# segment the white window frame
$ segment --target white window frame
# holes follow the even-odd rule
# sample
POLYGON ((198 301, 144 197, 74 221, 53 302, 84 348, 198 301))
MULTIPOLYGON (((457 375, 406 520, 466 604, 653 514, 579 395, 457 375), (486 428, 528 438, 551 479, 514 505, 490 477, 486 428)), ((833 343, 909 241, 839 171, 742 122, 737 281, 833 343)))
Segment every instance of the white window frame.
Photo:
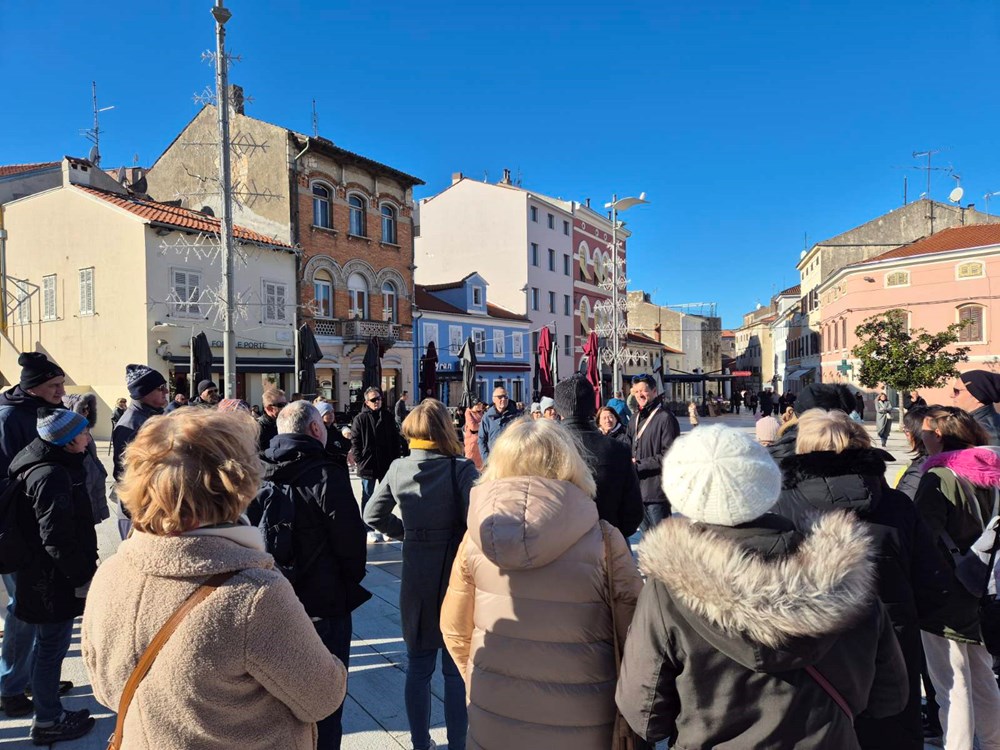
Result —
POLYGON ((95 313, 95 269, 92 265, 91 267, 79 269, 79 286, 80 316, 93 316, 95 313))
POLYGON ((358 317, 362 319, 369 319, 369 313, 370 297, 371 291, 366 279, 362 275, 355 272, 349 275, 347 281, 349 305, 349 318, 354 319, 358 317), (353 288, 350 281, 355 278, 360 279, 363 283, 364 289, 353 288), (357 304, 357 295, 364 295, 360 309, 357 304))
POLYGON ((955 268, 955 276, 956 280, 963 281, 982 278, 985 276, 985 264, 983 261, 971 260, 957 264, 955 268), (978 266, 979 273, 975 275, 961 275, 961 271, 963 267, 969 267, 972 266, 978 266))
POLYGON ((425 350, 428 345, 433 342, 436 349, 440 348, 438 336, 439 332, 439 327, 437 323, 425 322, 422 325, 422 333, 423 343, 425 350))
POLYGON ((493 356, 495 357, 502 358, 506 356, 505 349, 504 331, 500 329, 494 329, 493 334, 493 356))
POLYGON ((12 279, 12 284, 16 290, 16 297, 18 304, 15 310, 14 322, 20 325, 32 323, 31 312, 31 299, 30 290, 26 284, 22 285, 22 283, 17 280, 12 279))
POLYGON ((328 319, 334 317, 333 312, 333 284, 331 280, 327 279, 316 279, 315 276, 313 281, 314 291, 314 298, 317 304, 318 311, 316 317, 328 319), (326 289, 327 299, 329 303, 327 310, 323 310, 319 293, 320 288, 326 289))
POLYGON ((974 340, 964 340, 961 338, 962 332, 959 332, 959 344, 984 344, 988 341, 986 328, 987 322, 987 307, 981 303, 975 302, 960 305, 956 309, 956 322, 961 322, 961 313, 963 309, 972 308, 979 308, 981 314, 980 321, 980 335, 978 339, 974 340))
POLYGON ((449 325, 449 352, 454 355, 457 355, 464 343, 463 328, 461 325, 449 325))
POLYGON ((884 277, 884 288, 895 288, 910 287, 910 271, 902 270, 893 271, 887 272, 884 277), (903 275, 905 278, 905 283, 890 284, 890 279, 897 275, 903 275))
POLYGON ((387 281, 382 284, 381 290, 383 306, 383 319, 388 322, 394 323, 398 323, 398 305, 399 293, 392 281, 387 281))
POLYGON ((175 300, 171 312, 174 317, 190 319, 202 319, 202 311, 200 301, 202 286, 202 271, 185 268, 171 267, 169 271, 170 275, 170 291, 175 300), (184 295, 179 293, 175 274, 182 274, 186 277, 183 286, 184 295), (193 289, 191 283, 192 276, 196 279, 193 289))
POLYGON ((473 305, 479 307, 483 306, 483 291, 482 287, 477 286, 473 286, 472 289, 473 305))
POLYGON ((483 356, 486 354, 485 337, 485 329, 481 328, 473 328, 471 332, 477 356, 483 356))
POLYGON ((288 322, 288 284, 276 280, 262 279, 262 292, 261 297, 263 301, 262 312, 262 322, 266 325, 280 325, 288 322), (273 297, 273 301, 268 299, 273 297))
POLYGON ((382 238, 383 244, 398 245, 398 211, 394 206, 388 203, 383 203, 380 207, 380 211, 382 238), (387 220, 389 223, 389 232, 386 231, 387 227, 387 220))
POLYGON ((57 309, 57 274, 51 274, 42 277, 42 290, 43 302, 42 320, 47 321, 58 320, 57 309))
POLYGON ((514 332, 516 333, 511 334, 512 349, 512 357, 516 359, 523 359, 524 354, 523 337, 523 333, 514 332))
POLYGON ((356 237, 367 238, 367 216, 368 202, 365 197, 357 193, 349 193, 347 197, 348 201, 349 214, 348 233, 356 237), (360 207, 353 205, 352 200, 356 199, 361 203, 360 207), (359 227, 355 223, 355 216, 360 214, 359 227), (356 228, 360 232, 355 232, 356 228))
POLYGON ((332 219, 332 205, 333 189, 328 185, 320 181, 313 181, 310 186, 310 190, 313 201, 313 210, 312 225, 317 227, 329 229, 333 228, 332 219), (317 222, 317 207, 325 205, 326 223, 317 222), (325 198, 316 194, 316 187, 324 190, 327 194, 325 198))

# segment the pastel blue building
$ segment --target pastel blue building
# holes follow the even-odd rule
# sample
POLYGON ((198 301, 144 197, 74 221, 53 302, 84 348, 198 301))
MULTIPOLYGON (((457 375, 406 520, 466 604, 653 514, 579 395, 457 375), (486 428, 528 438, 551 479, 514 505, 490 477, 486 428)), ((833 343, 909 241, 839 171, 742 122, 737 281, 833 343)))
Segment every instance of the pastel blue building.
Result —
MULTIPOLYGON (((488 283, 479 273, 471 273, 459 281, 432 285, 416 285, 415 300, 417 310, 414 323, 415 370, 413 383, 421 383, 421 359, 426 353, 429 342, 433 341, 437 350, 436 397, 449 406, 458 406, 462 396, 462 374, 458 354, 465 341, 471 336, 475 344, 478 363, 477 372, 478 398, 490 405, 494 387, 505 386, 512 401, 527 402, 531 392, 532 355, 529 319, 525 316, 490 303, 487 297, 488 283)), ((421 400, 421 387, 413 397, 414 402, 421 400)))

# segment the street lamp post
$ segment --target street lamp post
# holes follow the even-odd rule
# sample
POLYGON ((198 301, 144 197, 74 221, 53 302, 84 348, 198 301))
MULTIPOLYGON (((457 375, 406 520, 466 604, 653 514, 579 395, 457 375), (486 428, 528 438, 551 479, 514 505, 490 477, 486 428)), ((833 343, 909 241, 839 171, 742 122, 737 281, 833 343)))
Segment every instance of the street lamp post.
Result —
POLYGON ((630 197, 619 199, 614 194, 611 202, 605 204, 605 208, 611 209, 612 239, 611 245, 612 251, 611 264, 612 268, 611 293, 611 338, 613 379, 612 384, 612 396, 620 388, 620 367, 623 359, 621 341, 621 333, 625 331, 625 320, 621 317, 628 302, 621 294, 624 280, 621 276, 617 242, 618 213, 637 205, 648 203, 643 192, 638 198, 630 197))

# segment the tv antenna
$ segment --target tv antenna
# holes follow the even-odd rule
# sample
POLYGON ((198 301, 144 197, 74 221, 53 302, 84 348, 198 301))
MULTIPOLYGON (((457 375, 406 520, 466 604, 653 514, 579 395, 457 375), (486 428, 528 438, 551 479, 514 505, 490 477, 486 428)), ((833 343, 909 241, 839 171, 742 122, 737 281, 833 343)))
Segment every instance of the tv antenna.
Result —
POLYGON ((312 101, 312 120, 313 136, 318 138, 318 117, 316 105, 316 101, 314 98, 312 101))
POLYGON ((93 123, 92 128, 80 132, 94 144, 89 153, 89 159, 95 166, 99 166, 100 160, 99 142, 100 136, 99 113, 115 109, 114 105, 101 108, 98 105, 96 89, 96 81, 92 81, 93 123))
POLYGON ((995 191, 986 194, 983 196, 985 201, 986 207, 986 213, 988 216, 990 212, 989 207, 990 200, 993 196, 1000 195, 1000 191, 995 191))

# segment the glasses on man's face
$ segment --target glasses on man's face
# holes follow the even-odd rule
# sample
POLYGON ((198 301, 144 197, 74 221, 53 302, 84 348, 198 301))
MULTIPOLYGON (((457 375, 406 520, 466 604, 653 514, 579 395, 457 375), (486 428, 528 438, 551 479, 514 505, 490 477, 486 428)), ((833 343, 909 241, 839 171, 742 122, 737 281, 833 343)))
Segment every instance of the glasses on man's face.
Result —
POLYGON ((503 401, 508 400, 508 396, 505 394, 501 394, 497 395, 494 395, 494 400, 501 401, 503 401))
POLYGON ((369 403, 379 403, 383 400, 382 399, 381 397, 373 397, 369 399, 369 403))
POLYGON ((169 394, 169 387, 166 385, 162 385, 156 389, 158 391, 165 394, 169 394))
POLYGON ((288 404, 287 400, 286 402, 278 402, 271 405, 279 409, 283 408, 288 405, 288 404))

